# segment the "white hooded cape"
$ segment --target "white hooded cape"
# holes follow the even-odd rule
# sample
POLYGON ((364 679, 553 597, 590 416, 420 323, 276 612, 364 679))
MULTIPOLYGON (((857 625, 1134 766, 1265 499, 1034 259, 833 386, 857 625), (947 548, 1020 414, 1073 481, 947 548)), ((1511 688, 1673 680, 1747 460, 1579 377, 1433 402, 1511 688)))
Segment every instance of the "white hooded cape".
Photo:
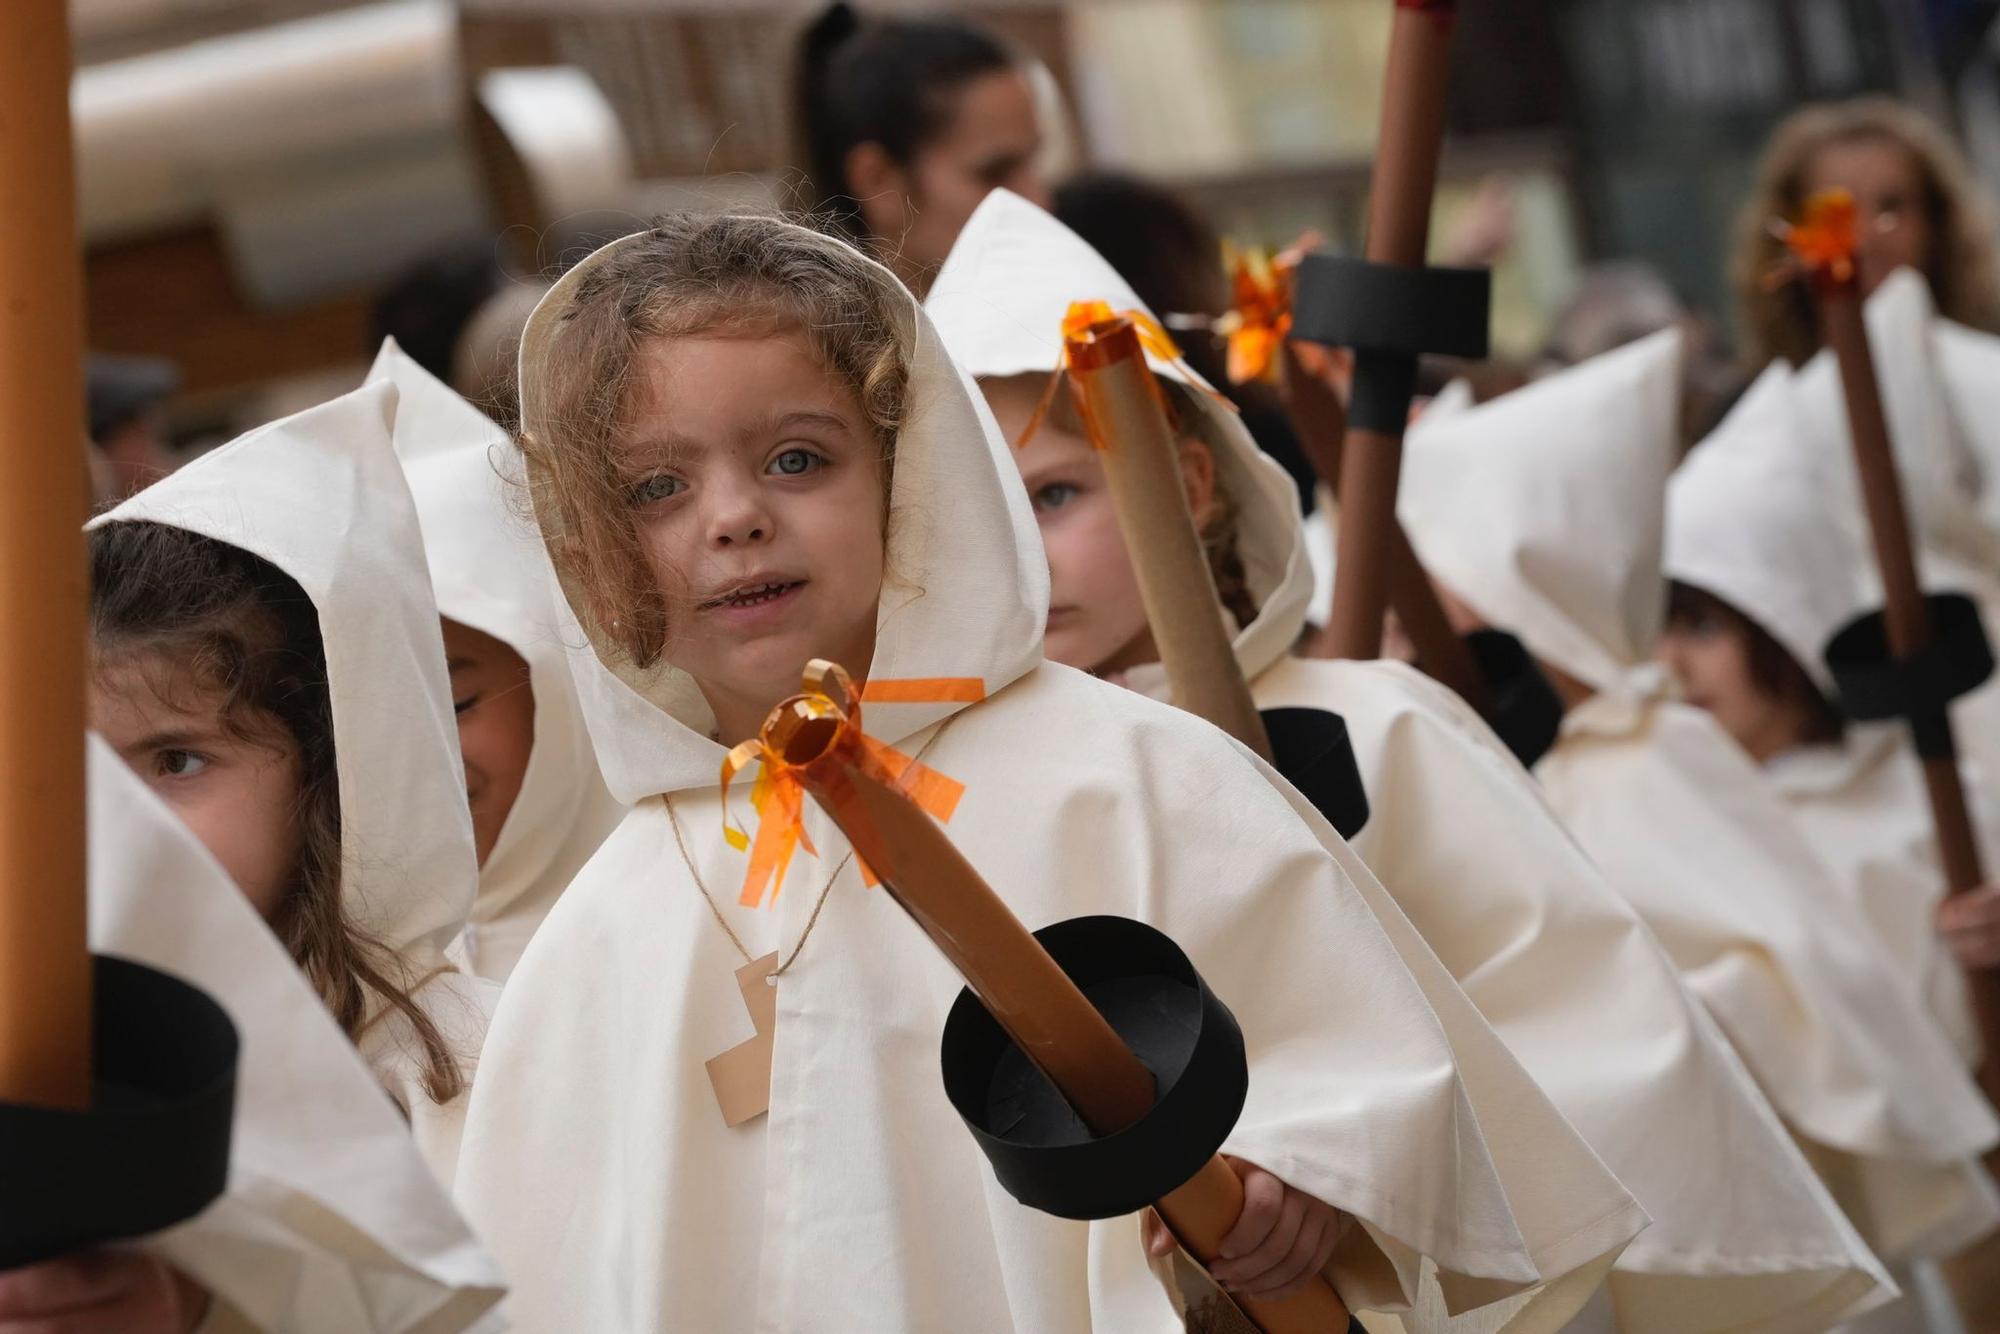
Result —
MULTIPOLYGON (((370 386, 260 428, 204 456, 93 521, 92 525, 144 520, 198 532, 261 557, 293 578, 316 605, 326 654, 341 812, 342 895, 347 914, 417 982, 415 996, 469 1073, 479 1048, 494 988, 451 967, 441 951, 460 932, 474 896, 477 870, 442 644, 415 512, 391 442, 398 399, 393 386, 370 386)), ((449 1183, 467 1099, 439 1107, 423 1088, 423 1055, 403 1017, 387 1009, 359 1035, 360 1053, 409 1119, 418 1144, 441 1179, 449 1183)))
POLYGON ((89 896, 92 949, 149 964, 201 988, 228 1012, 241 1041, 228 1192, 201 1215, 145 1243, 208 1288, 218 1301, 203 1330, 250 1328, 305 1334, 396 1334, 497 1328, 500 1273, 459 1218, 411 1143, 407 1129, 287 955, 222 869, 104 742, 89 737, 89 896))
POLYGON ((1665 589, 1661 568, 1666 478, 1673 461, 1678 336, 1668 332, 1613 352, 1472 410, 1421 419, 1409 440, 1402 513, 1428 569, 1490 622, 1520 634, 1532 653, 1598 692, 1568 713, 1557 745, 1536 767, 1557 814, 1654 932, 1793 1130, 1816 1147, 1822 1175, 1841 1197, 1850 1178, 1865 1179, 1869 1206, 1849 1213, 1871 1244, 1893 1257, 1930 1224, 1898 1203, 1919 1196, 2000 1136, 1996 1124, 1930 1017, 1910 1001, 1866 923, 1810 848, 1768 781, 1707 714, 1665 698, 1661 672, 1647 664, 1663 617, 1665 589))
MULTIPOLYGON (((1832 684, 1821 654, 1828 639, 1871 602, 1872 560, 1845 525, 1826 519, 1843 498, 1827 495, 1805 455, 1812 447, 1788 376, 1774 367, 1676 474, 1669 489, 1666 573, 1722 599, 1766 630, 1831 694, 1832 684)), ((1901 723, 1852 724, 1842 741, 1796 748, 1767 762, 1765 770, 1798 817, 1809 840, 1875 929, 1908 983, 1951 1033, 1970 1066, 1978 1050, 1961 975, 1939 940, 1933 917, 1945 887, 1921 772, 1901 723)), ((1978 786, 1968 786, 1991 861, 1993 817, 1978 786)))
POLYGON ((545 548, 522 506, 521 454, 502 429, 387 340, 370 372, 369 383, 392 382, 399 392, 394 439, 419 515, 434 593, 440 615, 501 640, 527 660, 535 703, 533 748, 517 799, 479 875, 479 891, 457 949, 473 972, 503 982, 551 905, 623 815, 623 806, 611 797, 599 772, 557 626, 555 583, 545 548))
MULTIPOLYGON (((691 680, 668 667, 641 673, 601 641, 573 664, 611 791, 638 804, 550 915, 511 980, 489 1039, 467 1135, 461 1191, 520 1294, 510 1313, 527 1329, 1018 1331, 1050 1334, 1178 1328, 1142 1254, 1135 1218, 1076 1224, 1028 1211, 1003 1193, 942 1094, 936 1043, 959 979, 888 897, 842 871, 796 962, 780 982, 769 1115, 725 1129, 702 1067, 751 1034, 732 974, 741 962, 714 917, 726 917, 752 953, 794 946, 847 842, 809 802, 806 827, 821 857, 796 859, 774 909, 736 906, 744 859, 724 844, 711 718, 691 680), (668 797, 699 880, 677 851, 668 797)), ((1350 1305, 1377 1308, 1409 1302, 1429 1264, 1455 1307, 1508 1298, 1619 1244, 1638 1226, 1637 1208, 1576 1143, 1548 1158, 1591 1194, 1565 1236, 1544 1235, 1508 1197, 1502 1165, 1523 1145, 1554 1147, 1570 1135, 1340 839, 1225 736, 1185 714, 1040 660, 1046 565, 1006 444, 915 303, 878 268, 909 359, 911 415, 896 445, 889 566, 922 592, 886 585, 872 677, 982 677, 989 697, 979 704, 869 706, 868 731, 968 785, 947 832, 1031 927, 1096 912, 1146 919, 1179 941, 1242 1023, 1251 1056, 1250 1098, 1228 1148, 1359 1219, 1330 1268, 1350 1305)), ((553 290, 523 341, 524 411, 533 430, 543 358, 563 355, 561 316, 589 260, 553 290)))
MULTIPOLYGON (((1608 1296, 1618 1330, 1633 1331, 1793 1329, 1841 1313, 1876 1286, 1879 1270, 1637 915, 1608 887, 1548 810, 1532 779, 1458 697, 1401 664, 1293 658, 1313 584, 1293 482, 1256 445, 1236 416, 1205 395, 1203 428, 1237 515, 1238 545, 1259 615, 1236 635, 1236 654, 1260 707, 1328 708, 1345 718, 1371 804, 1371 819, 1353 845, 1509 1048, 1652 1216, 1652 1224, 1618 1257, 1608 1296)), ((1083 240, 1029 202, 997 190, 976 211, 934 284, 926 306, 962 367, 976 378, 1046 372, 1057 352, 1056 331, 1070 299, 1105 299, 1116 309, 1142 308, 1135 293, 1083 240)), ((1558 1172, 1542 1165, 1509 1182, 1511 1200, 1557 1191, 1558 1172)), ((1166 673, 1155 663, 1126 672, 1125 685, 1166 700, 1166 673)), ((1156 373, 1202 389, 1191 369, 1154 362, 1156 373)), ((1560 1198, 1541 1199, 1552 1224, 1564 1214, 1560 1198)))

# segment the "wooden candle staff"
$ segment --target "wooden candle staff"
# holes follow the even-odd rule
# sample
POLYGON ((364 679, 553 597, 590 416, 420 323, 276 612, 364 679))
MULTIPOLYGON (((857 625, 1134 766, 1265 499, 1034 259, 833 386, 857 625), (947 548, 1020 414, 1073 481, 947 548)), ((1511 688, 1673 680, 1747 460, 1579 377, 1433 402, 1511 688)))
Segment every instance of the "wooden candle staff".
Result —
MULTIPOLYGON (((1781 229, 1817 301, 1825 341, 1835 354, 1848 415, 1853 456, 1884 594, 1882 615, 1842 632, 1828 654, 1838 680, 1845 677, 1843 643, 1856 643, 1862 632, 1878 629, 1893 670, 1914 668, 1938 647, 1932 604, 1922 593, 1905 503, 1869 342, 1855 260, 1860 240, 1854 200, 1842 190, 1809 199, 1803 219, 1781 229)), ((1946 691, 1921 688, 1899 691, 1921 761, 1934 825, 1950 893, 1967 892, 1985 884, 1985 873, 1960 774, 1946 691)), ((1989 1096, 2000 1102, 2000 970, 1977 970, 1968 975, 1969 990, 1987 1062, 1981 1078, 1989 1096)), ((1843 697, 1851 695, 1847 678, 1842 680, 1843 697)))
MULTIPOLYGON (((1102 1138, 1135 1125, 1155 1106, 1156 1081, 1099 1012, 909 794, 908 788, 936 777, 904 767, 918 764, 870 741, 860 729, 858 697, 843 670, 817 660, 808 669, 805 692, 774 709, 753 747, 763 762, 775 810, 775 794, 787 784, 804 788, 845 833, 860 860, 949 960, 1019 1050, 1043 1072, 1094 1135, 1102 1138)), ((1207 1264, 1219 1258, 1219 1244, 1242 1211, 1241 1181, 1220 1157, 1211 1155, 1195 1175, 1156 1203, 1160 1214, 1190 1253, 1207 1264)), ((1244 1302, 1246 1312, 1266 1334, 1320 1334, 1348 1329, 1348 1314, 1329 1284, 1317 1277, 1303 1293, 1280 1302, 1244 1302)))
POLYGON ((91 961, 87 950, 83 826, 87 575, 80 527, 89 509, 83 428, 82 309, 69 112, 70 59, 64 0, 11 0, 0 12, 0 225, 0 421, 5 425, 7 478, 0 490, 0 687, 0 752, 11 775, 0 795, 0 1102, 80 1110, 91 1102, 91 961))
POLYGON ((1379 141, 1372 179, 1365 261, 1312 254, 1300 265, 1294 336, 1354 349, 1353 395, 1337 470, 1341 512, 1332 611, 1317 650, 1324 656, 1364 659, 1377 657, 1392 583, 1403 593, 1408 627, 1431 658, 1429 666, 1457 687, 1477 693, 1477 673, 1435 606, 1416 587, 1422 571, 1394 530, 1402 441, 1421 353, 1484 356, 1489 287, 1484 271, 1424 268, 1431 210, 1445 126, 1450 40, 1456 17, 1455 0, 1396 0, 1379 141))
POLYGON ((1187 500, 1177 444, 1133 319, 1079 306, 1064 323, 1067 373, 1092 440, 1102 457, 1110 494, 1134 565, 1148 619, 1176 705, 1222 728, 1268 761, 1273 757, 1270 740, 1234 653, 1211 572, 1187 500))

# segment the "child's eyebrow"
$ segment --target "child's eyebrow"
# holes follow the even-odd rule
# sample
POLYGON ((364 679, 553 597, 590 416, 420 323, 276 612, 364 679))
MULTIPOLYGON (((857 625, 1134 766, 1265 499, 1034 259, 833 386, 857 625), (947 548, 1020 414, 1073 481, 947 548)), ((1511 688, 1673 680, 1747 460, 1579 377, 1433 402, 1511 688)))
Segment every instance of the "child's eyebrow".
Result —
POLYGON ((214 735, 211 730, 198 728, 163 729, 146 735, 127 749, 134 751, 186 748, 210 739, 214 735))
POLYGON ((829 411, 803 409, 783 413, 770 422, 769 430, 782 430, 799 426, 818 426, 829 429, 840 430, 850 429, 852 424, 840 415, 829 411))

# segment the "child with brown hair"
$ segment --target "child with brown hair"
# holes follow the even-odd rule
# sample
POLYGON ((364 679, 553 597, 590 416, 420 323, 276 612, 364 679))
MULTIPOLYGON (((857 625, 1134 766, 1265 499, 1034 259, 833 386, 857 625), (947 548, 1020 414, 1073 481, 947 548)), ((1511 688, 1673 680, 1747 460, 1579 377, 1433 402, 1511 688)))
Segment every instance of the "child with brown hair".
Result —
POLYGON ((274 423, 211 453, 91 523, 93 724, 209 848, 280 938, 406 1116, 433 1169, 448 1184, 490 988, 450 967, 441 950, 461 930, 477 877, 445 667, 415 515, 391 444, 395 391, 376 386, 274 423))
POLYGON ((2000 320, 2000 273, 1996 273, 1994 219, 1966 161, 1944 131, 1917 110, 1887 97, 1871 96, 1844 102, 1809 105, 1790 115, 1771 135, 1759 165, 1755 185, 1740 214, 1729 276, 1736 298, 1742 361, 1754 372, 1778 357, 1802 366, 1821 346, 1816 315, 1804 284, 1772 285, 1769 275, 1787 252, 1771 223, 1796 218, 1808 197, 1826 188, 1843 187, 1855 196, 1863 226, 1858 268, 1864 297, 1900 266, 1922 274, 1943 317, 1979 329, 1994 329, 2000 320))
POLYGON ((903 702, 869 702, 868 734, 966 785, 947 835, 1031 928, 1094 912, 1141 918, 1175 938, 1240 1021, 1249 1049, 1249 1095, 1230 1141, 1249 1201, 1215 1274, 1238 1293, 1273 1298, 1324 1272, 1354 1308, 1405 1306, 1430 1272, 1457 1309, 1494 1302, 1625 1242, 1641 1222, 1636 1207, 1519 1070, 1336 834, 1281 793, 1247 754, 1205 723, 1041 660, 1046 569, 1006 446, 907 290, 843 242, 774 219, 677 217, 603 249, 558 283, 527 329, 521 370, 524 443, 537 514, 564 586, 584 703, 611 789, 636 807, 557 904, 511 978, 482 1060, 461 1169, 461 1195, 516 1283, 511 1315, 526 1328, 1073 1331, 1169 1327, 1175 1310, 1152 1274, 1135 1216, 1088 1224, 1030 1212, 1002 1193, 944 1096, 937 1038, 961 981, 884 894, 865 890, 844 836, 809 803, 801 822, 817 857, 794 857, 766 908, 738 901, 746 864, 725 838, 720 765, 822 656, 903 702), (765 1110, 726 1125, 703 1066, 754 1036, 744 999, 776 984, 765 1110), (1578 1233, 1552 1250, 1531 1245, 1508 1187, 1526 1153, 1575 1212, 1578 1233))

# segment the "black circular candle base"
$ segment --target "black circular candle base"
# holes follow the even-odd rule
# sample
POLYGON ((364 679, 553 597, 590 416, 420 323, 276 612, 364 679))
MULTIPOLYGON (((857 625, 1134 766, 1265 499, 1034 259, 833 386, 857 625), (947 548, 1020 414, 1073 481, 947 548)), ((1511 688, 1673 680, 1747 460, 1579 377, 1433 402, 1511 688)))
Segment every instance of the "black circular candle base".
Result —
POLYGON ((0 1102, 0 1271, 159 1231, 196 1215, 223 1192, 227 1181, 238 1046, 236 1028, 214 999, 175 977, 130 961, 101 955, 94 957, 93 1104, 87 1111, 65 1111, 0 1102))
POLYGON ((1240 1115, 1249 1083, 1242 1033, 1226 1006, 1210 992, 1183 951, 1169 938, 1143 922, 1096 915, 1043 927, 1035 935, 1155 1078, 1154 1109, 1131 1127, 1095 1138, 1042 1072, 1024 1056, 970 990, 961 992, 947 1019, 941 1046, 946 1092, 989 1160, 1001 1185, 1020 1203, 1067 1219, 1115 1218, 1151 1204, 1188 1181, 1220 1147, 1240 1115))
POLYGON ((1925 599, 1934 638, 1926 650, 1907 659, 1896 659, 1889 648, 1884 615, 1880 610, 1855 618, 1828 642, 1824 659, 1835 681, 1839 705, 1848 716, 1864 722, 1904 717, 1916 725, 1920 744, 1932 737, 1934 743, 1921 746, 1928 754, 1942 746, 1948 754, 1948 728, 1927 727, 1925 723, 1942 717, 1949 703, 1979 687, 1991 676, 1996 663, 1977 607, 1970 598, 1959 594, 1935 594, 1925 599))

